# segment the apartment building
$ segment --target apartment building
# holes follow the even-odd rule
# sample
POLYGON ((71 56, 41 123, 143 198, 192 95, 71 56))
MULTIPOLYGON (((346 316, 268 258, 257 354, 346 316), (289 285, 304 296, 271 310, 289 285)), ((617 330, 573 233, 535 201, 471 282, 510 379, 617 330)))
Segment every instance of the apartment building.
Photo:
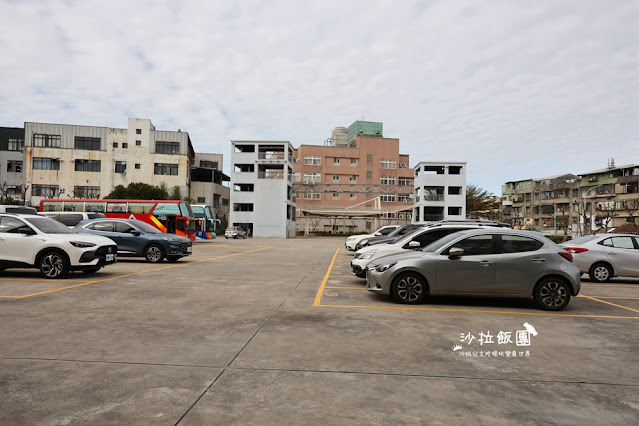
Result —
POLYGON ((305 229, 308 215, 315 215, 313 230, 328 231, 363 231, 372 227, 376 217, 389 220, 410 223, 413 201, 412 197, 414 179, 413 170, 409 168, 409 155, 400 154, 399 139, 383 137, 383 123, 375 122, 357 121, 347 128, 339 126, 333 130, 331 138, 326 141, 324 145, 302 145, 294 151, 293 186, 296 196, 296 204, 301 213, 298 217, 297 229, 305 229), (357 217, 356 211, 362 211, 362 217, 357 217))
POLYGON ((204 204, 212 206, 217 219, 221 221, 223 226, 228 225, 230 198, 230 189, 229 187, 230 177, 222 172, 223 158, 223 154, 205 153, 195 153, 194 162, 191 173, 190 198, 198 204, 204 204))
POLYGON ((415 180, 415 202, 412 219, 413 223, 446 220, 464 220, 466 216, 466 162, 419 162, 414 170, 415 180))
POLYGON ((23 151, 24 145, 24 128, 14 128, 0 127, 0 202, 9 197, 22 201, 24 200, 24 155, 23 151))
POLYGON ((231 141, 232 146, 231 163, 231 195, 230 224, 241 227, 254 237, 295 238, 295 216, 296 212, 292 184, 294 150, 289 141, 231 141))
POLYGON ((580 200, 580 180, 578 176, 571 174, 561 175, 507 182, 502 187, 502 200, 501 219, 511 224, 517 228, 540 230, 557 230, 563 232, 574 223, 578 222, 580 212, 577 204, 580 200))

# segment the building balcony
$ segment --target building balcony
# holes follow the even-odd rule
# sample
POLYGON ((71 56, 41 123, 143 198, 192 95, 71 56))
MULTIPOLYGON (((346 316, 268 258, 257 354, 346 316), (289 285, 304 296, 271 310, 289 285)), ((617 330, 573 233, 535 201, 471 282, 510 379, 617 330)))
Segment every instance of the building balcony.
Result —
POLYGON ((282 170, 276 170, 272 171, 258 172, 258 178, 261 179, 284 179, 284 171, 282 170))
POLYGON ((424 214, 424 221, 439 221, 444 220, 444 215, 442 214, 424 214))
POLYGON ((439 202, 444 202, 445 200, 445 195, 443 194, 426 194, 423 199, 424 201, 439 202))

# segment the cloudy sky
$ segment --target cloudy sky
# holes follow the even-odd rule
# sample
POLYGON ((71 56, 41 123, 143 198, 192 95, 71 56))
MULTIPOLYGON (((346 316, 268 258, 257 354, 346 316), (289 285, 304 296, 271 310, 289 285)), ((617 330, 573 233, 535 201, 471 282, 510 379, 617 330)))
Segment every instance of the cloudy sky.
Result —
POLYGON ((502 182, 565 173, 579 173, 604 167, 611 156, 618 165, 639 163, 639 0, 518 1, 406 0, 236 1, 0 0, 0 126, 21 127, 25 121, 46 122, 126 128, 128 117, 150 118, 158 130, 188 130, 196 151, 225 154, 227 174, 231 139, 285 139, 296 145, 324 143, 335 126, 347 126, 359 119, 384 122, 384 136, 399 138, 402 152, 411 155, 411 167, 420 161, 468 161, 468 181, 500 195, 502 182))

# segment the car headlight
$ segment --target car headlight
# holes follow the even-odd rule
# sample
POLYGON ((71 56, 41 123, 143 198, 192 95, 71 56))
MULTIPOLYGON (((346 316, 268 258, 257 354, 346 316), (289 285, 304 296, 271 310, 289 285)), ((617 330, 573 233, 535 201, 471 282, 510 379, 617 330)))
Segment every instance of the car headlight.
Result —
POLYGON ((367 259, 371 259, 377 251, 378 250, 371 250, 362 254, 360 258, 365 260, 367 259))
POLYGON ((376 271, 381 273, 386 271, 396 264, 398 262, 392 262, 394 263, 389 263, 377 266, 375 269, 376 271))
POLYGON ((175 238, 171 237, 161 237, 165 240, 171 242, 178 242, 179 240, 175 238))
POLYGON ((348 242, 353 241, 354 239, 354 237, 349 237, 345 240, 348 242))
POLYGON ((94 243, 77 241, 71 241, 70 244, 78 248, 88 248, 93 247, 97 244, 94 243))

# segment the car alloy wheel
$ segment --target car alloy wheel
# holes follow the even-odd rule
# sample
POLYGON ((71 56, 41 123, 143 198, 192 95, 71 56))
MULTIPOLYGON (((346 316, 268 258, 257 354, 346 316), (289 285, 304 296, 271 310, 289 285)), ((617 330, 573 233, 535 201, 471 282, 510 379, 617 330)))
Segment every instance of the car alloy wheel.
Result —
POLYGON ((555 311, 563 309, 568 303, 570 299, 570 292, 566 283, 560 279, 554 278, 546 278, 537 285, 534 292, 534 299, 542 309, 555 311))
POLYGON ((597 263, 591 267, 589 272, 589 276, 593 281, 600 282, 605 282, 609 281, 612 277, 613 273, 611 267, 604 263, 597 263))
POLYGON ((68 263, 65 257, 61 253, 57 252, 48 252, 41 257, 39 263, 39 268, 42 274, 47 278, 58 278, 62 277, 67 274, 68 270, 68 263))
POLYGON ((145 251, 145 257, 148 262, 155 263, 160 262, 163 258, 164 256, 162 248, 157 245, 153 244, 149 246, 148 246, 145 251))
POLYGON ((393 296, 398 303, 411 304, 417 304, 422 302, 428 294, 428 289, 424 279, 419 275, 415 273, 405 273, 396 278, 392 288, 392 292, 393 296))

